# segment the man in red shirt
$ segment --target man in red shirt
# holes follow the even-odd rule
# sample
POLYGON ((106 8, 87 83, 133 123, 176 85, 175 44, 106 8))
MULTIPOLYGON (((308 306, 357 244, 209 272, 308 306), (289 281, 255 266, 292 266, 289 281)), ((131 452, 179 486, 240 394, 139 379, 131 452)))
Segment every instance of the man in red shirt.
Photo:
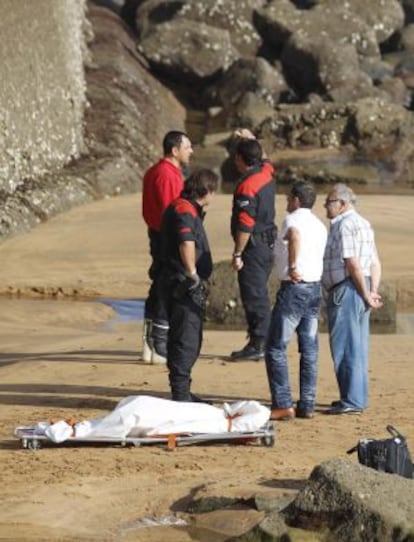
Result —
POLYGON ((180 131, 170 131, 164 136, 163 147, 164 156, 154 165, 148 169, 144 176, 143 181, 142 210, 144 219, 148 227, 148 232, 152 261, 149 271, 149 276, 152 281, 145 304, 143 347, 143 361, 150 363, 165 363, 168 332, 168 318, 157 293, 161 264, 160 256, 161 244, 160 233, 163 213, 170 203, 180 195, 184 185, 183 169, 188 167, 189 161, 193 151, 191 141, 185 133, 180 131))

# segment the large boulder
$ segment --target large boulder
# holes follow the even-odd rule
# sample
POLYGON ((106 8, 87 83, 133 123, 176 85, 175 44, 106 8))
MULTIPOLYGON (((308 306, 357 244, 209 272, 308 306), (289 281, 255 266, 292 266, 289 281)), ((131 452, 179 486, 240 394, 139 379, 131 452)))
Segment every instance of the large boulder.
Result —
POLYGON ((215 75, 220 70, 226 70, 234 60, 243 56, 254 56, 261 44, 261 40, 252 23, 253 9, 262 5, 263 0, 247 0, 242 3, 231 0, 224 2, 216 0, 206 0, 202 2, 163 0, 149 0, 138 4, 135 21, 139 37, 139 49, 155 68, 172 77, 191 77, 201 79, 215 75))
POLYGON ((375 541, 379 542, 398 541, 409 541, 414 539, 414 482, 396 475, 383 473, 342 459, 334 459, 315 467, 305 487, 285 512, 285 517, 288 524, 305 528, 329 529, 332 540, 339 542, 375 541))
POLYGON ((288 0, 272 0, 264 7, 256 10, 256 24, 265 42, 279 50, 283 48, 284 44, 291 35, 298 33, 305 39, 312 40, 319 37, 324 36, 338 43, 352 45, 361 56, 379 56, 379 50, 376 33, 372 26, 360 16, 358 12, 352 11, 351 3, 347 2, 342 4, 326 2, 308 10, 302 10, 295 8, 294 4, 288 0))
MULTIPOLYGON (((207 322, 216 325, 236 329, 244 329, 246 326, 245 314, 242 304, 237 278, 237 274, 233 271, 230 261, 223 261, 215 264, 212 276, 209 281, 209 292, 206 315, 207 322)), ((380 309, 373 312, 371 317, 372 321, 382 324, 395 324, 396 318, 396 302, 397 295, 395 287, 383 281, 380 292, 384 301, 384 306, 380 309)), ((268 285, 269 289, 269 297, 272 305, 275 301, 279 283, 275 270, 271 274, 268 285)), ((323 322, 326 320, 324 308, 319 319, 323 322)))
POLYGON ((226 118, 226 126, 231 127, 236 125, 249 126, 255 126, 259 124, 272 113, 275 106, 279 101, 281 93, 289 89, 282 73, 265 59, 261 57, 245 58, 235 61, 215 85, 211 88, 209 92, 223 109, 222 115, 226 118))

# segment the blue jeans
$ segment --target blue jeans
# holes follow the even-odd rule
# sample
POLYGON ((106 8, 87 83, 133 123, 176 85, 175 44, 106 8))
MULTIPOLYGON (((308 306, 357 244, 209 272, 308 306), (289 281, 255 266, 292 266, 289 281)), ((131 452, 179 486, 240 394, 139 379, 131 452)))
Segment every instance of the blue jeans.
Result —
POLYGON ((272 409, 279 408, 289 408, 293 405, 292 401, 287 360, 287 346, 295 330, 298 338, 298 347, 300 355, 300 399, 297 407, 304 411, 313 411, 315 403, 318 367, 318 318, 321 299, 321 288, 320 283, 295 283, 283 281, 277 294, 276 301, 272 312, 265 354, 267 373, 271 395, 272 409))
POLYGON ((347 279, 330 291, 327 302, 327 310, 330 346, 342 405, 364 409, 368 406, 368 361, 369 339, 369 326, 370 310, 356 289, 351 279, 347 279))

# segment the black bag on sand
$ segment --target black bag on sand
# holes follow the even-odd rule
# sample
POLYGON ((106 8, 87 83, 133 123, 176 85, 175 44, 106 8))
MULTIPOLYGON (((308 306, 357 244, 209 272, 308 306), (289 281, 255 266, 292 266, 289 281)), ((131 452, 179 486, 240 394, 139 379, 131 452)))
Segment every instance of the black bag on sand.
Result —
POLYGON ((358 459, 361 464, 383 472, 397 474, 407 478, 413 478, 413 473, 414 469, 410 453, 404 436, 399 433, 393 426, 388 425, 387 430, 393 437, 381 440, 371 439, 361 439, 356 446, 347 451, 348 454, 358 452, 358 459))

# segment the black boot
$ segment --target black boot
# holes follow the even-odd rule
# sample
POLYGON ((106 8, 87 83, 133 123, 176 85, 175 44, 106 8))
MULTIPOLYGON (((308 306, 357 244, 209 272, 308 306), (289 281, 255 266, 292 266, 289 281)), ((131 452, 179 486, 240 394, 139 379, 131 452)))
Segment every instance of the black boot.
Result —
POLYGON ((165 363, 167 355, 167 347, 169 326, 167 321, 162 320, 153 320, 151 334, 153 354, 152 359, 152 363, 165 363))
POLYGON ((230 361, 246 361, 250 360, 257 361, 264 359, 265 355, 264 349, 265 345, 265 339, 256 337, 251 337, 249 341, 244 348, 238 351, 233 351, 230 356, 230 361))

